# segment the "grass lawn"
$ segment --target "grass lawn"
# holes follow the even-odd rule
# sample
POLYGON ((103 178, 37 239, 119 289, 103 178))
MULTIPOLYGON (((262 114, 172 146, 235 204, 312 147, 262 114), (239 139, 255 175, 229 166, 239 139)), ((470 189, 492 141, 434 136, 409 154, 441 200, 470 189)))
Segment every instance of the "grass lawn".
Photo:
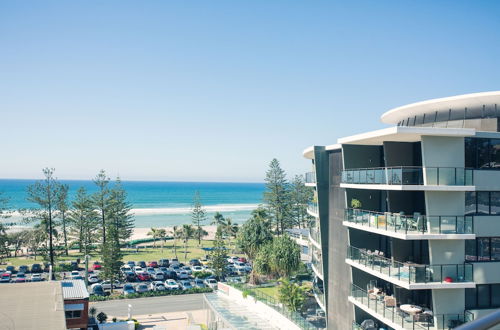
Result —
MULTIPOLYGON (((124 262, 131 261, 157 261, 160 259, 171 259, 175 257, 173 246, 173 240, 164 245, 163 252, 160 244, 155 248, 151 247, 139 248, 138 250, 125 248, 122 249, 124 262)), ((210 240, 202 240, 202 246, 199 247, 197 239, 188 241, 187 254, 184 253, 184 245, 179 240, 177 243, 177 256, 180 262, 188 261, 192 259, 203 259, 209 252, 202 250, 201 247, 212 247, 214 241, 210 240)), ((43 263, 43 259, 38 256, 36 261, 32 258, 19 257, 15 258, 6 258, 2 260, 9 265, 13 265, 17 267, 21 265, 30 265, 36 263, 43 263)), ((60 255, 56 259, 56 263, 59 263, 73 261, 80 257, 81 262, 84 262, 84 254, 77 251, 70 251, 69 256, 60 255)), ((99 261, 102 259, 99 253, 90 253, 90 262, 99 261)), ((233 255, 229 250, 228 255, 233 255)), ((0 268, 4 268, 3 264, 0 268)))
POLYGON ((279 298, 279 286, 275 286, 273 287, 268 287, 256 288, 253 290, 258 291, 259 291, 272 297, 273 297, 278 300, 279 298))

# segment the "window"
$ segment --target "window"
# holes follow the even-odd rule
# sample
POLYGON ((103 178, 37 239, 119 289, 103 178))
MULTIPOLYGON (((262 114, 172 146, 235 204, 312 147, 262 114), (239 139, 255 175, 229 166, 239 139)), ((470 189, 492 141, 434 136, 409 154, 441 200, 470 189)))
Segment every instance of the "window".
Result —
POLYGON ((500 215, 500 192, 496 191, 489 192, 485 191, 480 191, 476 192, 466 192, 465 197, 465 215, 500 215))
POLYGON ((483 237, 479 238, 476 238, 476 240, 465 240, 465 260, 473 262, 478 261, 476 262, 500 261, 500 237, 483 237))
POLYGON ((465 138, 465 165, 466 167, 486 169, 500 169, 500 139, 472 138, 465 138))
POLYGON ((465 199, 465 214, 468 215, 475 214, 477 213, 476 204, 476 192, 466 192, 465 199))
POLYGON ((471 138, 465 138, 465 167, 472 168, 476 168, 476 162, 477 152, 476 154, 477 149, 476 144, 477 139, 471 138))
POLYGON ((81 316, 81 311, 77 310, 79 311, 66 311, 65 313, 66 319, 80 318, 81 316))
POLYGON ((493 168, 500 168, 500 139, 491 139, 490 142, 490 154, 491 152, 490 167, 493 168))
POLYGON ((477 147, 477 161, 476 168, 489 168, 490 157, 489 140, 487 139, 477 139, 476 145, 477 147))
POLYGON ((465 309, 472 309, 483 308, 487 309, 492 308, 496 308, 500 307, 500 284, 481 284, 483 285, 478 285, 473 289, 465 289, 465 309))

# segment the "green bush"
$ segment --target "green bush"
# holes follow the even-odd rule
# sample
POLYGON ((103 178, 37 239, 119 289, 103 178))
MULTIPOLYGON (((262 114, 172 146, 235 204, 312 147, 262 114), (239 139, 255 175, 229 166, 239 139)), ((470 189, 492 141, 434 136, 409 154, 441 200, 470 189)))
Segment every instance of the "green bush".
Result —
POLYGON ((206 293, 214 291, 210 288, 191 288, 193 289, 183 290, 151 291, 143 293, 136 293, 125 296, 123 294, 112 296, 96 296, 92 295, 89 299, 94 302, 110 300, 127 299, 131 299, 147 297, 163 296, 174 295, 191 294, 200 293, 206 293))
POLYGON ((199 272, 195 272, 194 271, 193 276, 197 278, 204 279, 208 277, 214 275, 210 272, 205 271, 201 271, 199 272))

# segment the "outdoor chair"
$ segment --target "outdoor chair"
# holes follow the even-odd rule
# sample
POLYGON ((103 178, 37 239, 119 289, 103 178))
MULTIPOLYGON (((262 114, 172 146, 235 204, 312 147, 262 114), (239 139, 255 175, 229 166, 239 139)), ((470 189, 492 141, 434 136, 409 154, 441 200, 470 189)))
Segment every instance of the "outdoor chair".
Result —
POLYGON ((396 307, 396 298, 392 296, 385 296, 384 299, 384 303, 386 307, 396 307))

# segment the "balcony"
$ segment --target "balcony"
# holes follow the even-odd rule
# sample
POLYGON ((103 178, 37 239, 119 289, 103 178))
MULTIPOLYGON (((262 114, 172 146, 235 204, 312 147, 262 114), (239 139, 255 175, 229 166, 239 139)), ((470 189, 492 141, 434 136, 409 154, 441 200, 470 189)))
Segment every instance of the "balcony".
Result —
POLYGON ((348 249, 346 262, 352 266, 362 270, 372 275, 407 289, 474 288, 473 275, 473 264, 468 263, 460 264, 426 265, 397 261, 381 256, 381 252, 376 251, 372 252, 367 250, 349 246, 348 249))
POLYGON ((348 300, 355 305, 387 325, 397 330, 404 329, 452 329, 460 325, 473 320, 473 314, 468 312, 457 314, 439 314, 433 315, 432 311, 423 309, 423 312, 413 315, 406 313, 399 308, 400 304, 397 303, 393 297, 387 296, 370 294, 356 285, 351 285, 351 294, 348 300))
POLYGON ((316 300, 319 306, 326 312, 325 303, 325 298, 324 289, 318 286, 317 283, 314 283, 313 286, 313 292, 316 300))
POLYGON ((315 202, 311 202, 313 203, 309 203, 307 207, 307 211, 311 216, 318 217, 319 215, 319 208, 317 203, 315 202))
POLYGON ((309 230, 310 237, 310 241, 314 244, 319 248, 321 243, 321 239, 320 232, 318 227, 311 227, 309 230))
POLYGON ((306 185, 315 185, 316 183, 316 176, 315 172, 309 172, 305 173, 305 181, 306 185))
POLYGON ((402 239, 474 239, 474 216, 431 216, 421 215, 417 213, 413 215, 405 215, 402 213, 379 212, 348 208, 344 214, 344 225, 358 229, 377 233, 402 239))
POLYGON ((311 265, 315 274, 323 280, 323 266, 322 259, 321 250, 314 246, 314 245, 312 246, 311 247, 311 265))
MULTIPOLYGON (((371 168, 349 169, 342 171, 342 175, 341 184, 348 185, 352 184, 357 185, 381 185, 391 186, 435 186, 439 188, 433 190, 445 190, 438 187, 442 186, 473 186, 473 169, 450 167, 415 167, 409 166, 407 167, 393 167, 371 168)), ((418 188, 413 187, 414 190, 418 188)))

